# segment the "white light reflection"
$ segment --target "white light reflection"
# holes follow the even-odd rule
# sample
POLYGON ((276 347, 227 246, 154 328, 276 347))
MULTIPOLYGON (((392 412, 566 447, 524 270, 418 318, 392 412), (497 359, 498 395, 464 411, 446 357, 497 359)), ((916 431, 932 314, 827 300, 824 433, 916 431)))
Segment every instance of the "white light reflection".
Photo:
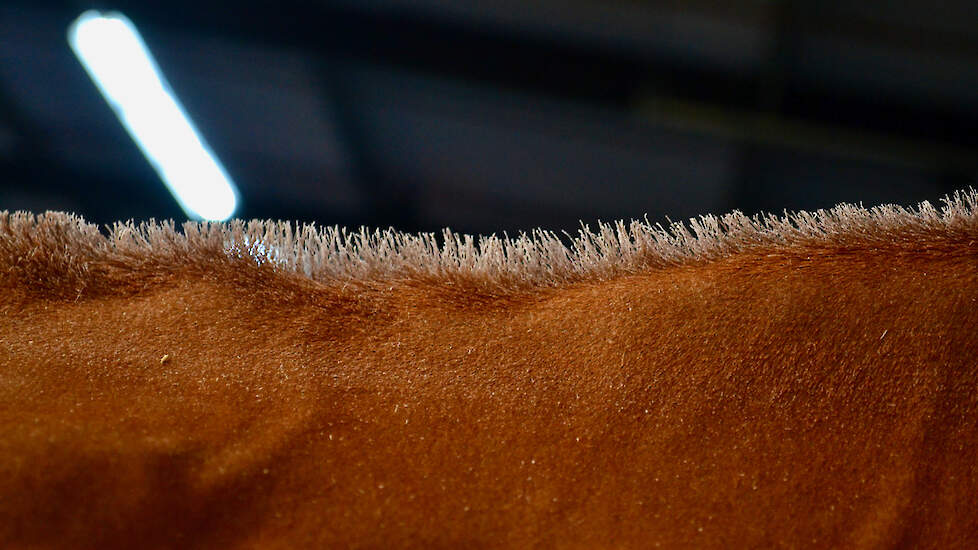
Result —
POLYGON ((189 217, 207 220, 222 221, 231 217, 236 207, 237 193, 235 186, 204 140, 198 133, 177 100, 131 21, 121 14, 87 11, 79 16, 69 28, 68 39, 70 46, 121 122, 189 217))

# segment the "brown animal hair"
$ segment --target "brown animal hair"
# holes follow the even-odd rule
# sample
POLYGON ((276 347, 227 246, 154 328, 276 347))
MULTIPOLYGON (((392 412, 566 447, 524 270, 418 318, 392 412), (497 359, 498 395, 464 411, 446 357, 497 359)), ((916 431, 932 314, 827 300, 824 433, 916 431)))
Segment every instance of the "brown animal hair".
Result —
POLYGON ((664 227, 641 221, 601 224, 566 241, 543 230, 512 238, 343 231, 271 222, 116 224, 105 231, 67 214, 0 213, 0 547, 476 547, 974 547, 978 542, 978 308, 978 193, 970 190, 946 198, 942 207, 852 206, 775 216, 707 216, 664 227))
POLYGON ((644 221, 600 223, 595 231, 585 225, 567 246, 557 234, 539 229, 515 238, 492 236, 477 238, 444 230, 440 241, 435 234, 409 235, 394 230, 349 232, 339 227, 318 228, 313 224, 298 226, 285 222, 236 220, 226 224, 186 222, 178 232, 173 222, 115 223, 105 235, 79 217, 55 212, 39 214, 0 212, 0 261, 9 266, 4 275, 6 284, 42 292, 44 296, 77 297, 132 288, 128 281, 160 278, 163 274, 186 269, 201 270, 215 262, 253 270, 266 266, 278 272, 293 273, 323 284, 374 283, 402 283, 419 279, 430 285, 463 280, 491 293, 546 288, 641 273, 651 270, 714 261, 737 254, 759 252, 808 256, 845 251, 874 250, 895 254, 953 253, 978 235, 977 193, 971 189, 946 198, 940 210, 925 201, 915 211, 889 204, 868 209, 844 204, 828 210, 747 217, 738 211, 724 216, 708 215, 664 227, 644 221))

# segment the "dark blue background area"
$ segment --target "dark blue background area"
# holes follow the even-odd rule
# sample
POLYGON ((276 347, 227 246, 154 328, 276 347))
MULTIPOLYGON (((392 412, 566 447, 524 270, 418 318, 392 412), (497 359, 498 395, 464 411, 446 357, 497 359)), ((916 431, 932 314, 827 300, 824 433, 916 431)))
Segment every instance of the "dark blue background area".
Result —
POLYGON ((134 21, 183 104, 240 189, 242 201, 238 216, 432 231, 448 225, 462 232, 499 233, 533 229, 574 230, 580 222, 649 216, 652 221, 739 209, 748 212, 825 208, 839 202, 914 204, 978 182, 978 4, 971 2, 718 1, 660 2, 576 0, 385 0, 254 3, 188 2, 43 3, 14 0, 0 5, 0 210, 68 210, 101 224, 120 219, 183 218, 182 212, 126 134, 66 45, 66 27, 86 8, 118 9, 134 21))

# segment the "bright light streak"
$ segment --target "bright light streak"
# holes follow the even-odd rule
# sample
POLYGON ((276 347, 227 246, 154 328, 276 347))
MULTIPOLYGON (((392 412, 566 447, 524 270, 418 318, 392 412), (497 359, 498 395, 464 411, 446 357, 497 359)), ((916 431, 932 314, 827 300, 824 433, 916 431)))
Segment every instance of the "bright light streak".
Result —
POLYGON ((236 188, 224 169, 186 115, 131 21, 123 15, 115 12, 105 13, 86 11, 73 22, 68 33, 69 44, 94 82, 121 122, 189 217, 217 221, 228 219, 234 212, 237 201, 236 188))

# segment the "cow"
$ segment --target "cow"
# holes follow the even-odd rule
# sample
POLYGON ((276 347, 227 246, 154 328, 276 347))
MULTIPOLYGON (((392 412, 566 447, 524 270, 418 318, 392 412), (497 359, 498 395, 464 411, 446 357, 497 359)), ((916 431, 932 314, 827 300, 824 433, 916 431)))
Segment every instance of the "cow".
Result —
POLYGON ((707 216, 662 226, 643 220, 584 227, 576 237, 539 231, 511 238, 346 230, 276 222, 122 223, 102 229, 66 213, 0 213, 0 547, 7 548, 617 548, 880 547, 977 548, 978 534, 978 192, 966 189, 936 205, 862 207, 853 205, 775 216, 707 216))

